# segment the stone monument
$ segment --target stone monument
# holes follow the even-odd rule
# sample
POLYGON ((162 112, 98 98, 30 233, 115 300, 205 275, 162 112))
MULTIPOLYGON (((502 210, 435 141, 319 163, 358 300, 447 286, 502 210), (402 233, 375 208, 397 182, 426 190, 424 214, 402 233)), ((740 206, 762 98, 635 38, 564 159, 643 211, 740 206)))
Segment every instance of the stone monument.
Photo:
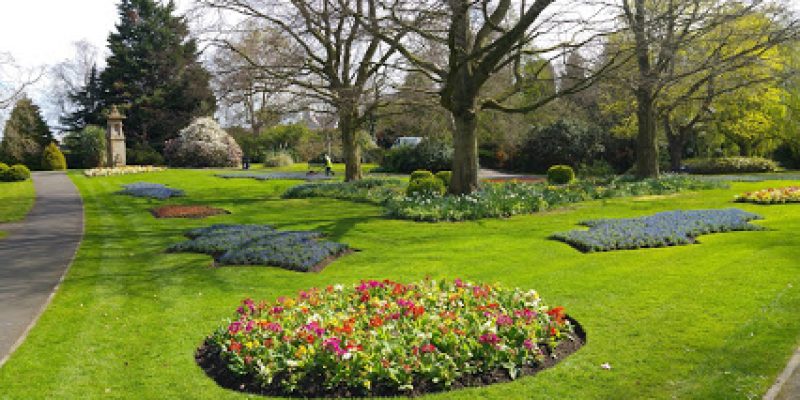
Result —
POLYGON ((116 106, 113 106, 111 112, 107 118, 107 133, 106 137, 107 145, 107 167, 118 167, 126 165, 126 155, 125 138, 122 127, 122 122, 125 118, 119 111, 116 106))

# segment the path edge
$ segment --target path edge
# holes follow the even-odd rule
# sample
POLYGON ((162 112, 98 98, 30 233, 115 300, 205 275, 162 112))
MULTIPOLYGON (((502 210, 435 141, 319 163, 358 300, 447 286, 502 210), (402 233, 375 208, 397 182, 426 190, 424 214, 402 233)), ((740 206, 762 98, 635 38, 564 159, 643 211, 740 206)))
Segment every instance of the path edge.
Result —
MULTIPOLYGON (((45 311, 49 306, 57 293, 71 268, 83 243, 86 228, 85 205, 80 191, 74 181, 70 178, 68 173, 63 173, 76 189, 81 206, 81 224, 80 239, 70 260, 67 266, 45 302, 25 329, 20 336, 10 348, 6 355, 0 359, 0 368, 2 368, 15 352, 22 344, 45 311)), ((17 222, 22 223, 24 220, 17 222)))
POLYGON ((774 383, 763 397, 762 400, 774 400, 780 393, 784 385, 798 368, 800 365, 800 346, 794 352, 783 371, 778 377, 774 383))

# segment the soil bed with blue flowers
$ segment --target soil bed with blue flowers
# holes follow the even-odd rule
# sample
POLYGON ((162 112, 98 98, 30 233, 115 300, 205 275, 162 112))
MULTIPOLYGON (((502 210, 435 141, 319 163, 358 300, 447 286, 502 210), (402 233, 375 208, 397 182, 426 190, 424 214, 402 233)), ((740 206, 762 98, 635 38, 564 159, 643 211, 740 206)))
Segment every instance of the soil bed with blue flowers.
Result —
POLYGON ((318 272, 334 260, 353 251, 348 245, 324 240, 322 233, 311 231, 279 231, 268 225, 239 225, 217 224, 207 227, 190 230, 185 234, 190 240, 170 246, 167 252, 191 252, 211 255, 215 260, 216 265, 257 265, 274 266, 301 272, 318 272))

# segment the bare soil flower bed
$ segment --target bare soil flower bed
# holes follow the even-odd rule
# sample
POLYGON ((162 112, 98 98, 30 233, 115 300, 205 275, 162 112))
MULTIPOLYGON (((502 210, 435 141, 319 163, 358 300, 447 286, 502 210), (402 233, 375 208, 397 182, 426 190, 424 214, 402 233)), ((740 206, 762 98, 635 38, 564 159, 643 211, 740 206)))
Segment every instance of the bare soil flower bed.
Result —
POLYGON ((167 205, 150 209, 153 216, 157 218, 204 218, 217 215, 226 214, 230 214, 228 210, 202 205, 167 205))

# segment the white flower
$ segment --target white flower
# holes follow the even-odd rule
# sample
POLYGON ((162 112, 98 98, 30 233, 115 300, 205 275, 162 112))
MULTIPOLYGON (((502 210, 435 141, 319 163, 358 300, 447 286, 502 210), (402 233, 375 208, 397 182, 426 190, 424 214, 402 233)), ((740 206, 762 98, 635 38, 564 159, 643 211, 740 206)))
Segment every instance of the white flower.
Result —
POLYGON ((612 369, 611 365, 607 362, 602 364, 601 363, 601 368, 606 370, 610 370, 612 369))

